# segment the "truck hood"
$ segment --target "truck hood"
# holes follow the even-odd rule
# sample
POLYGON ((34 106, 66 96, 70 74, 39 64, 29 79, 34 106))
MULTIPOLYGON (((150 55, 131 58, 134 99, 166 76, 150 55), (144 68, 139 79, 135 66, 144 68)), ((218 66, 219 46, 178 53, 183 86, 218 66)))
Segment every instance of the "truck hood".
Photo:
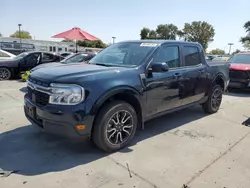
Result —
POLYGON ((236 63, 230 63, 230 70, 242 70, 242 71, 246 70, 250 70, 250 63, 248 64, 242 64, 238 63, 240 64, 236 63))
POLYGON ((86 79, 97 79, 103 77, 112 76, 113 73, 118 73, 122 70, 125 70, 129 68, 119 67, 110 67, 80 63, 68 64, 56 63, 55 66, 46 66, 38 69, 30 74, 30 78, 35 79, 36 79, 47 82, 47 83, 56 82, 75 83, 85 78, 86 79), (97 74, 102 74, 102 76, 97 77, 97 74))

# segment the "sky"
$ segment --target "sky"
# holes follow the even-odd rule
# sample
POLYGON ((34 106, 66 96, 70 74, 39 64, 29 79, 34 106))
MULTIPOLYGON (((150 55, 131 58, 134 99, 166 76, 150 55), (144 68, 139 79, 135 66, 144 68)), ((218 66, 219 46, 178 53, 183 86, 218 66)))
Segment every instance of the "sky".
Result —
POLYGON ((0 5, 0 32, 4 36, 8 36, 18 30, 18 23, 22 24, 22 30, 29 31, 34 38, 38 40, 59 40, 57 39, 52 39, 51 36, 77 26, 86 31, 99 38, 104 42, 108 43, 112 41, 112 36, 116 37, 116 42, 128 40, 140 39, 140 31, 144 26, 154 30, 160 24, 165 24, 174 23, 179 29, 183 29, 184 23, 195 21, 205 21, 213 25, 215 32, 214 40, 209 46, 208 50, 219 48, 223 49, 227 52, 229 50, 228 43, 235 43, 231 50, 240 49, 244 49, 238 39, 246 34, 243 26, 245 22, 250 20, 250 0, 212 0, 208 1, 194 0, 181 0, 177 1, 163 0, 90 0, 73 0, 69 1, 65 0, 1 0, 0 5))

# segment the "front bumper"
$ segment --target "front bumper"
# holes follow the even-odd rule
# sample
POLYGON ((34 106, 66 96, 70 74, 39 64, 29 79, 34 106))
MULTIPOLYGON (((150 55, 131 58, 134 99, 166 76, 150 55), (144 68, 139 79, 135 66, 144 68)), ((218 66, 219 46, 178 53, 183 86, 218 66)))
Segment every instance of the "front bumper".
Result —
POLYGON ((87 115, 85 108, 87 104, 83 104, 76 106, 69 106, 53 105, 39 106, 35 104, 29 99, 27 95, 25 95, 24 111, 27 118, 33 125, 39 128, 43 131, 65 137, 72 138, 86 138, 86 136, 90 136, 94 118, 93 116, 87 115), (79 130, 75 127, 78 125, 82 125, 86 128, 79 130))
POLYGON ((250 89, 250 80, 248 79, 231 79, 228 86, 229 88, 244 89, 250 89))
POLYGON ((230 79, 229 86, 227 87, 231 88, 246 89, 250 89, 250 73, 249 71, 245 71, 239 70, 230 69, 229 73, 229 77, 230 79))

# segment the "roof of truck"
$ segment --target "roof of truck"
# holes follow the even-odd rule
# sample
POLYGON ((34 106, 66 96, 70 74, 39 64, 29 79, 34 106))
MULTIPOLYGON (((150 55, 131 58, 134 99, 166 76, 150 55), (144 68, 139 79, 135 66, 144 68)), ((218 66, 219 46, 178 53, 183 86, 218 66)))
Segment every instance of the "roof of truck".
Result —
POLYGON ((198 45, 196 44, 200 45, 199 43, 195 42, 177 41, 179 40, 129 40, 125 41, 120 41, 123 42, 134 42, 149 43, 155 43, 160 44, 169 43, 173 43, 188 44, 194 44, 198 45))

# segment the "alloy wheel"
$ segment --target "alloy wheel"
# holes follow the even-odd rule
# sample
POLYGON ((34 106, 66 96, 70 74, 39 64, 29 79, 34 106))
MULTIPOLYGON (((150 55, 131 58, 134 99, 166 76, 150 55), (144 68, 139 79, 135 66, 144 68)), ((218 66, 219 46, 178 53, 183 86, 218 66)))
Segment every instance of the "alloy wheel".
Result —
POLYGON ((110 144, 115 145, 121 144, 127 141, 130 136, 132 133, 134 125, 133 124, 133 117, 128 111, 124 110, 121 110, 112 115, 108 122, 106 133, 107 139, 110 144))
POLYGON ((10 71, 8 69, 4 68, 0 68, 0 80, 5 80, 9 79, 10 75, 10 71))
POLYGON ((212 108, 215 110, 217 110, 219 107, 221 103, 222 99, 222 92, 221 87, 220 89, 219 87, 215 89, 212 95, 212 99, 211 100, 212 104, 212 108))

